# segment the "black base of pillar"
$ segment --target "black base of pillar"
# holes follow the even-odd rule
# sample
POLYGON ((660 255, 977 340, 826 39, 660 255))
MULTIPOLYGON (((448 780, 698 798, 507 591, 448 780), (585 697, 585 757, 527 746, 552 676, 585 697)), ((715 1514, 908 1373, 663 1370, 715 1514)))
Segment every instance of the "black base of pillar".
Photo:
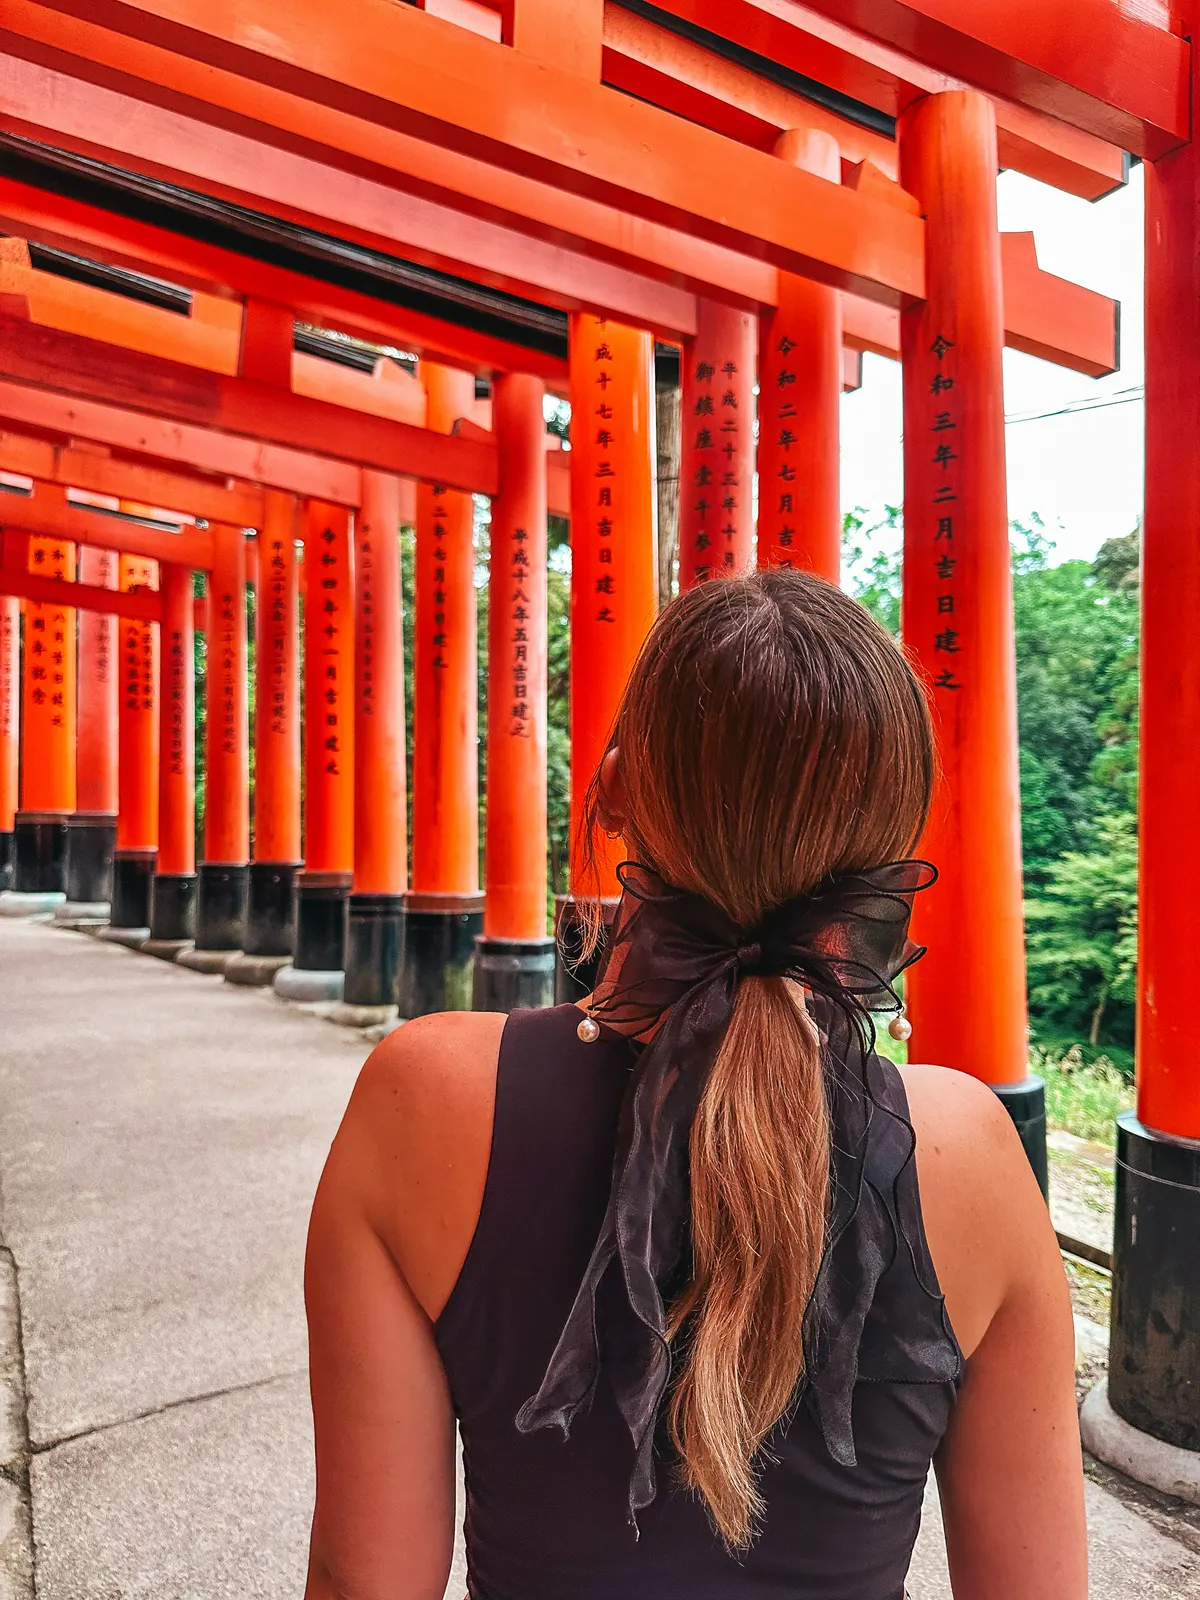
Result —
POLYGON ((245 932, 248 885, 248 866, 244 864, 206 863, 199 866, 195 940, 197 951, 241 950, 245 932))
POLYGON ((473 1010, 508 1012, 520 1008, 540 1008, 555 1004, 556 941, 550 938, 523 941, 480 936, 475 942, 473 1010))
POLYGON ((12 831, 0 831, 0 892, 11 890, 14 885, 14 835, 12 831))
MULTIPOLYGON (((554 998, 557 1004, 575 1002, 592 992, 607 951, 607 938, 603 935, 595 953, 585 962, 580 958, 584 928, 576 900, 569 896, 555 896, 555 920, 557 955, 555 965, 554 998)), ((602 902, 605 936, 614 917, 619 899, 606 899, 602 902)))
POLYGON ((67 853, 64 871, 64 883, 67 901, 74 904, 101 904, 113 900, 114 857, 116 838, 116 816, 109 813, 77 813, 68 819, 67 853))
POLYGON ((472 1009, 474 950, 476 937, 482 933, 483 895, 413 892, 405 898, 405 946, 399 981, 399 1016, 409 1018, 441 1011, 472 1009))
POLYGON ((299 971, 337 972, 345 969, 349 896, 351 885, 351 874, 317 872, 300 875, 298 888, 295 951, 292 965, 299 971))
POLYGON ((250 955, 275 957, 292 955, 296 942, 297 878, 303 863, 252 862, 249 867, 248 905, 243 950, 250 955))
POLYGON ((157 850, 116 850, 113 860, 113 883, 109 927, 121 929, 149 929, 151 889, 157 850))
POLYGON ((68 833, 68 816, 64 813, 17 812, 15 821, 14 834, 14 890, 23 893, 65 893, 65 873, 68 833))
POLYGON ((194 940, 196 932, 197 874, 156 874, 152 882, 149 923, 152 940, 168 942, 194 940))
POLYGON ((1046 1138, 1045 1092, 1043 1080, 1031 1074, 1022 1083, 991 1086, 1004 1105, 1016 1128, 1043 1195, 1048 1197, 1048 1164, 1046 1138))
POLYGON ((398 1006, 400 969, 403 958, 405 934, 405 903, 403 895, 355 893, 350 895, 345 956, 344 1004, 371 1007, 398 1006))
POLYGON ((1200 1449, 1200 1141, 1169 1137, 1143 1127, 1131 1111, 1117 1117, 1117 1137, 1113 1277, 1108 1392, 1110 1406, 1132 1426, 1164 1442, 1191 1451, 1200 1449))

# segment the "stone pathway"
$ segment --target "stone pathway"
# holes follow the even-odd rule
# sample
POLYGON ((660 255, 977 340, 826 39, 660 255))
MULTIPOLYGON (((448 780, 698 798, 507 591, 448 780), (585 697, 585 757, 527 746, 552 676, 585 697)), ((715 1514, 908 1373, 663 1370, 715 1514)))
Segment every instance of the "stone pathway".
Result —
MULTIPOLYGON (((300 1600, 313 1488, 300 1279, 306 1220, 320 1165, 367 1047, 357 1035, 253 992, 48 926, 0 921, 0 1600, 300 1600)), ((1200 1600, 1200 1519, 1122 1486, 1101 1469, 1089 1488, 1096 1598, 1144 1594, 1200 1600)), ((910 1580, 913 1600, 949 1596, 933 1499, 910 1580)), ((447 1600, 464 1594, 461 1553, 447 1600)))

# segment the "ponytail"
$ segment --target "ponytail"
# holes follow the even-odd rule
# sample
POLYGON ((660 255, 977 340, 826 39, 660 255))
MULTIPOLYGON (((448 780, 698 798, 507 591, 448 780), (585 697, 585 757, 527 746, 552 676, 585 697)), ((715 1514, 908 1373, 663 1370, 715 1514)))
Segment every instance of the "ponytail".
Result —
POLYGON ((670 1434, 681 1459, 684 1484, 702 1498, 719 1533, 730 1548, 747 1547, 763 1510, 754 1460, 760 1444, 788 1408, 803 1372, 802 1321, 820 1266, 825 1235, 830 1166, 828 1109, 817 1032, 794 989, 784 979, 747 977, 740 984, 729 1028, 706 1083, 690 1135, 693 1279, 669 1311, 668 1336, 681 1342, 682 1354, 670 1404, 670 1434))

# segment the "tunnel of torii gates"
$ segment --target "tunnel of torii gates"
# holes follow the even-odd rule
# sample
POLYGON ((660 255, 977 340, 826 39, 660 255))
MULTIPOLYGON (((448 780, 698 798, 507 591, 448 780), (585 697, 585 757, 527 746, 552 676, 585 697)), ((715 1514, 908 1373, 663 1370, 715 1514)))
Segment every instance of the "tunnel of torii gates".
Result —
MULTIPOLYGON (((928 686, 942 751, 937 804, 923 848, 942 873, 913 916, 928 955, 907 977, 913 1055, 971 1073, 997 1090, 1045 1181, 1043 1090, 1028 1073, 1013 622, 1006 507, 1002 351, 1006 345, 1097 376, 1117 367, 1114 303, 1040 270, 1031 238, 997 231, 996 172, 1008 167, 1092 201, 1122 185, 1132 156, 1146 163, 1147 480, 1142 567, 1140 898, 1137 1113, 1120 1121, 1110 1402, 1125 1422, 1174 1445, 1200 1449, 1200 1082, 1190 1035, 1200 944, 1200 537, 1200 174, 1191 127, 1194 0, 1049 0, 1035 11, 999 0, 354 0, 332 9, 322 0, 7 0, 0 26, 0 513, 0 831, 12 879, 5 910, 53 902, 65 919, 105 918, 111 937, 295 997, 339 995, 348 1020, 468 1005, 506 1008, 576 994, 589 975, 556 966, 546 915, 546 515, 570 517, 572 813, 602 752, 628 668, 670 583, 655 546, 677 482, 678 579, 683 586, 777 562, 839 577, 838 397, 867 351, 902 361, 905 457, 903 639, 928 686), (485 836, 479 877, 473 495, 491 498, 485 836), (410 876, 398 527, 416 525, 410 876), (196 860, 193 636, 206 637, 203 835, 196 860), (546 435, 545 393, 571 399, 571 452, 546 435), (416 352, 415 372, 380 350, 416 352)), ((604 892, 615 898, 614 845, 599 840, 604 892)), ((569 944, 575 901, 557 913, 569 944)), ((585 892, 575 849, 569 888, 585 892)))

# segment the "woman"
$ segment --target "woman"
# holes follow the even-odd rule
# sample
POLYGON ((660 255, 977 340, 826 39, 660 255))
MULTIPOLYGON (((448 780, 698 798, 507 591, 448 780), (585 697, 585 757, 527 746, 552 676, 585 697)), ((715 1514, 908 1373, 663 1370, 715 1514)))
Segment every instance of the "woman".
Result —
POLYGON ((899 649, 856 603, 812 576, 779 570, 695 589, 665 609, 636 663, 589 806, 592 823, 621 836, 630 861, 606 972, 589 1002, 542 1011, 428 1016, 393 1034, 367 1062, 332 1150, 313 1211, 307 1279, 318 1473, 307 1600, 442 1600, 454 1540, 455 1418, 463 1439, 471 1600, 900 1600, 931 1459, 938 1472, 954 1591, 961 1600, 1084 1600, 1086 1562, 1069 1299, 1051 1225, 1016 1136, 995 1095, 966 1075, 933 1067, 894 1068, 873 1055, 867 1010, 888 1002, 897 972, 920 952, 905 940, 910 901, 933 871, 907 859, 927 819, 934 763, 928 707, 899 649))

